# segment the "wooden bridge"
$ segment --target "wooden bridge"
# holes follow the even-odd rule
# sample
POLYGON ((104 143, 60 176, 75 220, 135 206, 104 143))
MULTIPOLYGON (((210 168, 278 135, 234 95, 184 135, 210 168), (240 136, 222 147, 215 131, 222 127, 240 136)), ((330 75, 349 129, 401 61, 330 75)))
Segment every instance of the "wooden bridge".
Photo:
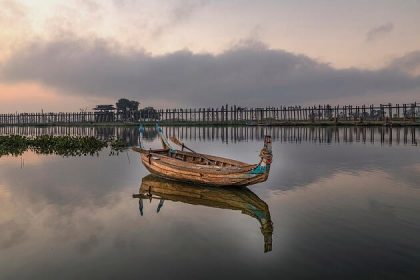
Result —
POLYGON ((225 105, 219 108, 210 108, 162 109, 145 112, 99 112, 49 113, 26 113, 0 114, 0 125, 22 125, 26 126, 37 125, 70 125, 109 124, 115 125, 120 124, 136 124, 141 123, 145 125, 153 124, 158 121, 163 125, 308 125, 312 124, 327 125, 348 125, 352 124, 365 125, 381 125, 385 124, 406 125, 420 125, 420 106, 417 102, 408 104, 382 104, 378 106, 370 105, 354 106, 350 105, 340 106, 322 105, 305 107, 299 106, 288 106, 257 108, 251 108, 225 105))

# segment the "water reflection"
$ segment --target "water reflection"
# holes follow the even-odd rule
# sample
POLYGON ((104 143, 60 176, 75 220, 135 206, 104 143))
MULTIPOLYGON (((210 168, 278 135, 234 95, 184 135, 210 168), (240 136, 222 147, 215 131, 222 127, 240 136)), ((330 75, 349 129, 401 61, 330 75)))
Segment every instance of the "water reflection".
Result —
POLYGON ((272 250, 272 242, 273 226, 268 205, 255 194, 247 188, 220 188, 194 185, 166 180, 152 175, 143 177, 140 189, 138 194, 132 196, 139 199, 139 207, 140 215, 143 216, 143 200, 149 200, 150 202, 154 199, 160 200, 156 211, 160 213, 165 201, 181 202, 193 205, 198 205, 215 208, 234 210, 239 210, 244 214, 252 217, 258 220, 260 224, 260 229, 264 239, 264 252, 268 252, 272 250))
MULTIPOLYGON (((272 135, 272 141, 298 143, 306 142, 327 143, 351 143, 355 142, 366 143, 377 143, 391 145, 418 145, 420 138, 420 127, 363 127, 359 126, 347 127, 324 127, 318 126, 284 127, 242 126, 236 126, 234 127, 162 127, 167 136, 175 136, 181 139, 195 141, 221 141, 225 143, 246 141, 263 140, 264 135, 272 135)), ((138 145, 139 135, 137 127, 114 127, 110 126, 106 127, 73 127, 69 126, 47 127, 0 127, 0 135, 26 135, 24 136, 55 135, 94 136, 100 139, 118 138, 130 145, 138 145)), ((152 141, 157 138, 157 133, 154 127, 146 127, 144 135, 146 141, 152 141)))
MULTIPOLYGON (((318 145, 319 141, 297 143, 283 141, 274 133, 273 151, 275 156, 269 180, 250 189, 266 203, 247 190, 242 194, 233 196, 235 201, 243 199, 243 203, 233 205, 228 192, 223 189, 225 202, 215 201, 206 205, 208 190, 189 199, 182 194, 175 196, 152 194, 152 205, 144 198, 143 218, 138 213, 139 199, 132 199, 131 194, 138 193, 138 185, 147 172, 141 165, 137 155, 129 150, 109 158, 109 150, 100 151, 98 157, 64 157, 53 155, 44 156, 29 152, 24 153, 25 168, 21 169, 20 158, 0 157, 0 279, 44 279, 51 275, 60 275, 60 279, 106 279, 110 278, 135 279, 139 278, 139 264, 148 264, 140 275, 148 279, 170 279, 174 275, 183 279, 212 279, 217 274, 217 279, 359 279, 361 275, 377 279, 419 279, 420 245, 420 165, 417 146, 404 145, 380 146, 380 128, 374 128, 374 144, 326 144, 318 145), (275 247, 270 253, 264 254, 263 241, 259 227, 265 228, 275 247), (275 232, 270 226, 270 217, 276 227, 275 232)), ((258 154, 261 143, 249 140, 227 145, 219 139, 208 140, 207 136, 201 141, 187 141, 195 151, 205 151, 251 163, 258 154)), ((290 138, 300 132, 297 128, 285 128, 290 138)), ((346 138, 356 140, 356 136, 353 129, 348 128, 346 138)), ((317 133, 330 133, 330 128, 314 128, 317 133)), ((262 128, 248 128, 248 140, 252 131, 260 133, 262 128)), ((188 128, 188 137, 194 137, 194 128, 188 128)), ((344 128, 339 128, 340 139, 344 139, 344 128)), ((137 129, 131 128, 125 131, 134 135, 137 129)), ((174 128, 175 133, 182 133, 182 128, 174 128)), ((160 146, 156 139, 150 146, 160 146)), ((396 140, 395 128, 391 133, 396 140)), ((109 128, 115 132, 121 128, 109 128)))

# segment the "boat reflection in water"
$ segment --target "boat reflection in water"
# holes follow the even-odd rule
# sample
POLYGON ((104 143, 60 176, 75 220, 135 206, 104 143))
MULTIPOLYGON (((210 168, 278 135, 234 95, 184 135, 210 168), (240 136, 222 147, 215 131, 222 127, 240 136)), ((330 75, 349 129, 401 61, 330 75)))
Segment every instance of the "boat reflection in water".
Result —
POLYGON ((142 179, 142 183, 138 194, 132 196, 139 199, 139 206, 140 214, 143 215, 143 199, 149 200, 156 199, 160 200, 157 210, 158 213, 166 200, 185 203, 193 205, 199 205, 222 209, 239 210, 243 213, 257 219, 261 225, 260 229, 264 237, 264 252, 268 252, 272 250, 272 244, 273 224, 270 215, 268 205, 255 194, 246 187, 240 188, 220 188, 205 186, 195 185, 167 180, 153 175, 148 175, 142 179))

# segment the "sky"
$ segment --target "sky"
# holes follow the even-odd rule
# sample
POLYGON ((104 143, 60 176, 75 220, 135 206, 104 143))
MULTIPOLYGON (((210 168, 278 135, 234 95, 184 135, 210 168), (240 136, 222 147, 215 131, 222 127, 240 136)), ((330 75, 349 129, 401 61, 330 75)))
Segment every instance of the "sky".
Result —
POLYGON ((75 111, 92 108, 97 104, 113 104, 117 99, 125 97, 139 101, 142 106, 153 106, 158 108, 219 107, 226 103, 244 106, 264 106, 334 104, 367 104, 420 102, 420 0, 282 0, 263 0, 259 1, 241 0, 66 0, 0 0, 0 113, 51 111, 75 111))

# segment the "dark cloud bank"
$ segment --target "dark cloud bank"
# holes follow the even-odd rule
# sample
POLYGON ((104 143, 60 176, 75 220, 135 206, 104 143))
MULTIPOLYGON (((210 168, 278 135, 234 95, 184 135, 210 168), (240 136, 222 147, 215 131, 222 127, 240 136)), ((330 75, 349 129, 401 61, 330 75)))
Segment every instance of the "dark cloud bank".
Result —
MULTIPOLYGON (((350 69, 337 69, 303 55, 298 55, 280 50, 272 50, 258 43, 242 44, 217 55, 205 54, 194 54, 186 50, 160 56, 153 56, 143 51, 122 51, 106 42, 98 40, 89 42, 75 39, 65 39, 47 43, 35 43, 19 51, 0 67, 1 79, 5 82, 12 83, 28 81, 35 81, 56 89, 64 94, 120 98, 128 97, 152 104, 159 101, 169 104, 188 106, 219 106, 226 103, 232 104, 249 105, 313 104, 349 98, 358 104, 375 98, 385 102, 399 99, 403 102, 420 101, 420 77, 411 74, 405 69, 420 66, 420 59, 415 60, 399 58, 385 68, 377 70, 350 69)), ((414 52, 407 57, 420 58, 414 52)))

